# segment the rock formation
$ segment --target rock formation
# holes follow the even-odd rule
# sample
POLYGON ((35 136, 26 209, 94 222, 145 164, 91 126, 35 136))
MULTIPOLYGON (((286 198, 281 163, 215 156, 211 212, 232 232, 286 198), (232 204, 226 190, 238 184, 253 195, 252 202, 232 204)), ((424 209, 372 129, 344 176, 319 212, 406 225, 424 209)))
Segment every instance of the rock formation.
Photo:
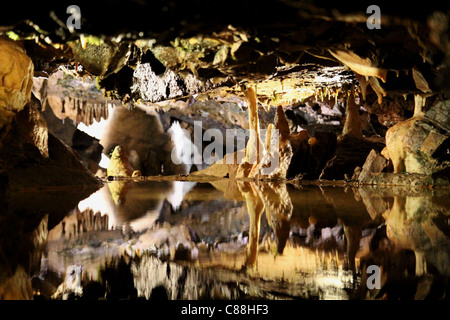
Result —
POLYGON ((10 123, 11 123, 15 114, 23 109, 26 103, 30 102, 31 96, 31 89, 33 82, 33 73, 34 67, 32 61, 27 55, 25 51, 19 44, 8 39, 0 38, 0 76, 1 80, 0 85, 0 143, 8 132, 10 123))

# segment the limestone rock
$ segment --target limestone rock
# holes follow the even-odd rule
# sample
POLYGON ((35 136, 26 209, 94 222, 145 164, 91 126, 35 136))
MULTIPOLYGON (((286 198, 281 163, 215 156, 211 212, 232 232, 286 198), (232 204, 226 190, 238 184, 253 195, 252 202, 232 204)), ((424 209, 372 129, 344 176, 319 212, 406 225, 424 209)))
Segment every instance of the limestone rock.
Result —
POLYGON ((320 175, 320 179, 326 179, 330 180, 335 179, 344 179, 345 175, 352 176, 355 168, 363 166, 366 159, 372 149, 379 151, 383 148, 383 144, 371 141, 363 138, 363 139, 350 135, 345 135, 337 144, 335 153, 329 161, 328 160, 320 175))
POLYGON ((121 43, 119 46, 109 41, 105 42, 90 36, 88 39, 82 38, 81 39, 70 43, 71 48, 74 56, 86 69, 90 73, 97 76, 104 76, 119 71, 126 63, 130 54, 130 44, 126 43, 121 43))
POLYGON ((382 172, 384 168, 386 168, 387 164, 387 160, 377 151, 373 149, 372 150, 367 157, 367 158, 363 166, 360 174, 358 178, 359 183, 363 183, 369 180, 375 174, 382 172))
POLYGON ((18 112, 10 124, 11 128, 3 140, 0 149, 0 169, 6 177, 7 188, 15 189, 63 186, 77 186, 95 190, 100 186, 100 182, 83 166, 75 152, 47 130, 46 122, 39 110, 39 102, 34 98, 22 111, 18 112))
POLYGON ((48 130, 46 121, 42 113, 39 111, 40 105, 39 101, 33 96, 32 97, 31 102, 23 108, 23 110, 17 114, 15 119, 17 123, 23 130, 24 135, 26 140, 37 147, 43 157, 47 158, 49 157, 48 142, 48 130))
POLYGON ((26 103, 30 101, 34 67, 30 58, 26 55, 25 50, 16 43, 5 39, 0 39, 0 142, 3 135, 6 135, 7 129, 3 129, 12 121, 14 114, 22 109, 26 103))
POLYGON ((386 153, 393 163, 394 173, 408 172, 408 173, 431 174, 437 171, 441 161, 435 158, 435 153, 441 145, 447 141, 450 136, 450 124, 448 115, 450 109, 450 105, 448 101, 444 101, 437 104, 426 112, 424 116, 416 116, 397 124, 389 129, 386 134, 386 153))
POLYGON ((346 135, 348 134, 353 135, 359 138, 363 137, 362 136, 361 125, 361 120, 359 114, 359 106, 355 103, 354 90, 352 89, 350 95, 347 100, 346 116, 343 130, 342 135, 346 135))
POLYGON ((111 155, 110 161, 107 170, 107 176, 116 176, 131 177, 133 173, 134 169, 130 164, 127 157, 125 147, 118 145, 114 149, 111 155))

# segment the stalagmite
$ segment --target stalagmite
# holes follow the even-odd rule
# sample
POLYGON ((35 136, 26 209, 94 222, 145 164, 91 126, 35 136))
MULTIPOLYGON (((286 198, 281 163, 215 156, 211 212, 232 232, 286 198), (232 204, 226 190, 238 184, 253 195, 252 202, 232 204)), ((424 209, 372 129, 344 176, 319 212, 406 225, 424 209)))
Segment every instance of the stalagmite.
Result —
POLYGON ((267 151, 255 170, 254 169, 249 177, 257 177, 267 179, 286 179, 287 173, 293 154, 292 148, 290 140, 291 138, 289 126, 283 108, 278 105, 274 121, 275 122, 274 129, 270 129, 271 133, 270 147, 267 151))
POLYGON ((246 148, 246 152, 244 162, 252 164, 259 163, 262 157, 264 147, 260 140, 260 134, 259 119, 258 114, 256 93, 254 89, 250 87, 245 92, 248 105, 249 126, 250 136, 246 148))
POLYGON ((422 109, 425 104, 427 98, 419 94, 417 94, 414 96, 415 102, 414 115, 413 115, 414 117, 419 116, 423 116, 424 114, 423 110, 422 109))
POLYGON ((351 135, 360 138, 362 137, 361 124, 359 113, 359 106, 355 102, 354 92, 354 88, 352 88, 349 96, 347 100, 346 116, 342 136, 351 135))

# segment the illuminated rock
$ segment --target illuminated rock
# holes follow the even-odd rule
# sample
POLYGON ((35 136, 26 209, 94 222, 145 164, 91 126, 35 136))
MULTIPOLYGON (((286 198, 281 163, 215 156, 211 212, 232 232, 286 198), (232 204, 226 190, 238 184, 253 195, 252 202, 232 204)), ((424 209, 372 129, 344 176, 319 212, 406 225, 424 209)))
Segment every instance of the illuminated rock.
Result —
POLYGON ((114 149, 111 155, 111 158, 108 166, 107 171, 108 176, 116 176, 131 177, 133 173, 134 169, 130 164, 127 157, 125 147, 118 145, 114 149))
POLYGON ((8 40, 0 39, 0 140, 5 136, 9 129, 9 126, 16 112, 22 110, 26 103, 30 102, 34 67, 32 61, 26 54, 25 50, 16 43, 8 40))
POLYGON ((422 116, 416 116, 397 124, 389 129, 386 134, 386 147, 382 154, 391 160, 394 168, 394 173, 409 172, 407 173, 431 174, 439 170, 438 166, 442 163, 437 157, 436 153, 443 144, 447 143, 450 136, 450 127, 449 116, 450 105, 449 101, 444 101, 437 104, 428 111, 422 116))

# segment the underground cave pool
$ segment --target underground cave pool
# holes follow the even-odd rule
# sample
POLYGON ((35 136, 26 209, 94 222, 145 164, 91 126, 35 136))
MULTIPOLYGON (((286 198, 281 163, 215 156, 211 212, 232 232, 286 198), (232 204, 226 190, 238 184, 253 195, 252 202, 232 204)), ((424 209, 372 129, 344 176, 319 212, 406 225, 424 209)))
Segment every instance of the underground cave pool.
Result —
POLYGON ((448 294, 449 257, 449 190, 340 186, 299 183, 246 182, 221 179, 209 182, 171 181, 149 181, 142 178, 128 181, 109 181, 92 194, 63 190, 24 192, 9 198, 2 210, 0 291, 4 297, 15 299, 191 299, 373 299, 438 299, 448 294), (374 288, 370 270, 372 264, 380 269, 379 285, 374 288), (26 224, 19 218, 32 217, 26 224))

